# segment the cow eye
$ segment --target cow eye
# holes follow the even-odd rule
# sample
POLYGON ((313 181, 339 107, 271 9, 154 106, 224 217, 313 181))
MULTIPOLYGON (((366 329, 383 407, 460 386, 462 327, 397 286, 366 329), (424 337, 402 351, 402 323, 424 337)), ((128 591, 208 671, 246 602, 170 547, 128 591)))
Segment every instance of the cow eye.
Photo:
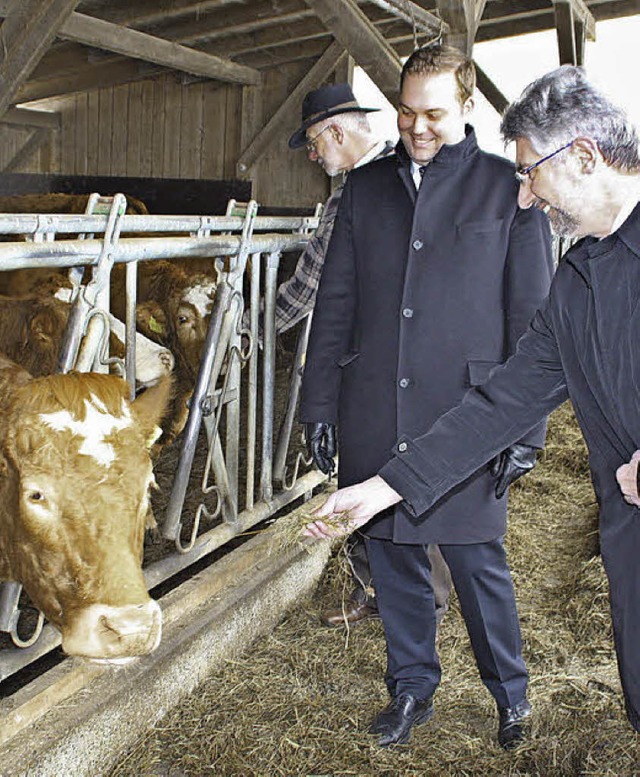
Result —
POLYGON ((36 490, 29 492, 28 499, 31 501, 36 502, 43 501, 44 499, 44 494, 40 491, 36 490))
POLYGON ((178 320, 179 324, 183 324, 187 323, 187 316, 183 315, 179 315, 181 316, 178 316, 178 320))

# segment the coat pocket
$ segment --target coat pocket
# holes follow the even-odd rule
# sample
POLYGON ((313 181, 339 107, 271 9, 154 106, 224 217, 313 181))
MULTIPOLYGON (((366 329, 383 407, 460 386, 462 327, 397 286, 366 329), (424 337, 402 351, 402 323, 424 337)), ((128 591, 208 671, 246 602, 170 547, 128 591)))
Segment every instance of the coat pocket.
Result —
POLYGON ((360 355, 360 353, 355 351, 351 351, 346 354, 336 361, 339 368, 343 368, 348 365, 355 361, 360 355))
POLYGON ((502 363, 498 361, 480 360, 468 360, 468 378, 470 386, 478 386, 483 384, 487 379, 492 369, 502 363))

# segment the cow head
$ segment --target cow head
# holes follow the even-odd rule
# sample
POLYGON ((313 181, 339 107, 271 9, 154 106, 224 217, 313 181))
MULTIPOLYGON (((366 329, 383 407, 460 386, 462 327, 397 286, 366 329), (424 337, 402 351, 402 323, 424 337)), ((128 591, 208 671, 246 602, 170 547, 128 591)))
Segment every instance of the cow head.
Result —
POLYGON ((189 371, 195 376, 198 370, 209 323, 213 303, 217 286, 217 282, 207 277, 195 277, 188 286, 180 290, 180 293, 170 300, 170 306, 171 320, 179 349, 189 371))
POLYGON ((166 379, 131 403, 127 399, 127 383, 115 376, 82 373, 51 376, 7 384, 12 372, 0 363, 0 390, 4 397, 0 420, 0 576, 21 582, 34 603, 62 633, 62 646, 66 653, 98 660, 120 661, 151 652, 158 644, 161 631, 161 611, 149 597, 142 572, 143 537, 153 479, 149 449, 155 439, 157 424, 170 395, 170 379, 166 379))

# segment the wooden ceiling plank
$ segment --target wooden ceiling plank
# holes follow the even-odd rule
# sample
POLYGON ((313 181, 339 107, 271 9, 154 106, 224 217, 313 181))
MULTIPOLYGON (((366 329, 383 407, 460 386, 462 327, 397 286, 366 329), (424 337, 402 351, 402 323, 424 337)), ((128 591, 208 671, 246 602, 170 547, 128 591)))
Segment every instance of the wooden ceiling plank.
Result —
POLYGON ((595 18, 583 0, 552 0, 554 6, 568 3, 571 7, 575 18, 584 24, 587 38, 594 42, 596 38, 595 18))
POLYGON ((0 116, 5 113, 18 89, 28 78, 37 64, 49 47, 57 32, 68 18, 77 4, 78 0, 15 0, 8 4, 7 14, 0 30, 0 49, 2 56, 0 63, 0 116))
POLYGON ((299 109, 305 94, 322 83, 346 56, 345 47, 337 41, 333 41, 323 54, 303 78, 299 82, 289 96, 278 109, 263 129, 257 134, 249 145, 242 153, 237 164, 237 173, 243 177, 276 138, 280 136, 291 123, 293 116, 299 116, 299 109))
POLYGON ((392 104, 397 104, 401 66, 400 59, 392 47, 370 21, 353 0, 305 0, 308 6, 312 8, 338 41, 343 45, 392 104))

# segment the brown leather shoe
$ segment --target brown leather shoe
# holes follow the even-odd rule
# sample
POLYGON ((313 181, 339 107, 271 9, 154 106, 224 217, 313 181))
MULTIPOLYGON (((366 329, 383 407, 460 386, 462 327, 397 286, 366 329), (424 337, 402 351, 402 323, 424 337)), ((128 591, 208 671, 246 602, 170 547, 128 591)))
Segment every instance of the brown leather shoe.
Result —
POLYGON ((352 600, 347 600, 343 608, 339 608, 328 610, 322 613, 320 617, 323 624, 332 628, 348 626, 351 627, 365 621, 380 618, 377 608, 368 604, 359 602, 352 600))

